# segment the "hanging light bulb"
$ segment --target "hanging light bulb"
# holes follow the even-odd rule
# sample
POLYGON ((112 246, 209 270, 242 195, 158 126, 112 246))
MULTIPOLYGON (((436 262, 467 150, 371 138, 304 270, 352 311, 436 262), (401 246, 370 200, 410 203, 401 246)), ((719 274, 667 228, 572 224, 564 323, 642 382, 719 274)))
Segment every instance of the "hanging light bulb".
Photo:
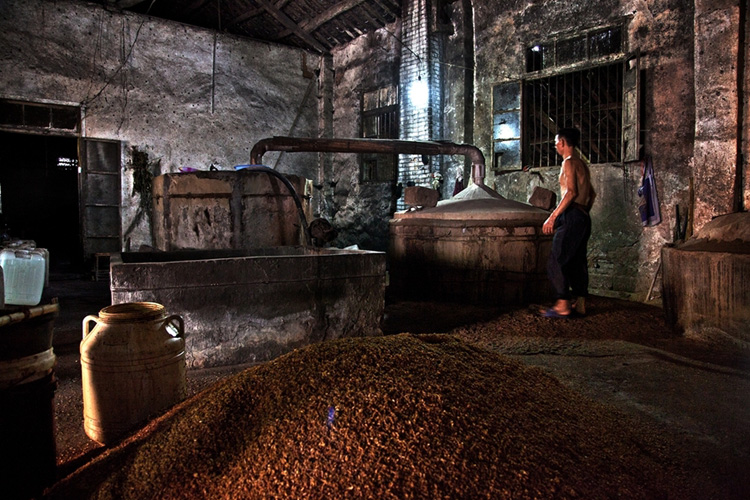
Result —
POLYGON ((415 108, 420 109, 426 109, 429 102, 429 88, 426 82, 422 80, 420 75, 417 81, 412 82, 409 88, 409 92, 408 92, 410 104, 415 108))

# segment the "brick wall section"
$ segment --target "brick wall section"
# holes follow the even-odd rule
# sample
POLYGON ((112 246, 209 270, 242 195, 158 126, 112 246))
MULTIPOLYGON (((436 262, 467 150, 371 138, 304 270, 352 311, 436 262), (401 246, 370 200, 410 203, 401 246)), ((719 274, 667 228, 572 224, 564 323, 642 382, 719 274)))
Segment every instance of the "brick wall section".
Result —
MULTIPOLYGON (((411 104, 410 93, 413 86, 421 81, 427 83, 432 88, 437 87, 431 84, 434 77, 430 71, 430 55, 428 51, 428 0, 408 0, 404 2, 402 21, 402 53, 400 75, 401 92, 400 97, 400 138, 406 140, 429 140, 431 136, 432 113, 431 108, 435 101, 431 94, 427 107, 418 108, 411 104)), ((431 173, 431 166, 423 164, 420 157, 412 155, 399 155, 399 180, 405 187, 410 181, 419 186, 430 187, 431 173)), ((403 200, 399 200, 399 209, 403 209, 403 200)))

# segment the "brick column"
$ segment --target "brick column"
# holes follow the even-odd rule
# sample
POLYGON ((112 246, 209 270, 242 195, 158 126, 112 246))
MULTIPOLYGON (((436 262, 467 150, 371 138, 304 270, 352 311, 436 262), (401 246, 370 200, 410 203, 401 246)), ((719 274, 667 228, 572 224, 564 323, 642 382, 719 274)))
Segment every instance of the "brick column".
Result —
MULTIPOLYGON (((435 140, 442 137, 441 121, 433 118, 440 113, 435 113, 442 105, 440 65, 436 63, 440 61, 442 44, 430 34, 430 0, 405 0, 402 15, 402 46, 400 76, 400 138, 406 140, 435 140)), ((414 155, 400 155, 398 180, 405 186, 410 182, 417 186, 431 187, 431 173, 440 171, 439 158, 431 158, 425 166, 421 157, 414 155)), ((404 209, 403 201, 399 199, 399 209, 404 209)))

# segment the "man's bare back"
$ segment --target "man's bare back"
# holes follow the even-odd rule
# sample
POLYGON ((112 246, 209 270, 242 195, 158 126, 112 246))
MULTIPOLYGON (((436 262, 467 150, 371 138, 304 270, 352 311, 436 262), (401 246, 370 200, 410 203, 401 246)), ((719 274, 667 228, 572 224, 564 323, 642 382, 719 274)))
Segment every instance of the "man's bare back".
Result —
POLYGON ((559 178, 561 190, 561 197, 564 198, 569 189, 570 184, 575 186, 575 195, 572 200, 573 203, 577 203, 589 210, 593 204, 593 196, 590 195, 594 192, 591 183, 590 172, 588 167, 583 160, 573 155, 564 159, 559 178))

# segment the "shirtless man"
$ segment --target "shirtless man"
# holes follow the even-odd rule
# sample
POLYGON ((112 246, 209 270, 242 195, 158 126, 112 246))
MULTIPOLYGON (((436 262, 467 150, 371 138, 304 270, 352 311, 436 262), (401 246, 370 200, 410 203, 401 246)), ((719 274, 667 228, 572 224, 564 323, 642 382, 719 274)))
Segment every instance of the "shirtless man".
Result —
POLYGON ((580 132, 574 128, 564 128, 558 131, 555 144, 557 153, 563 157, 563 161, 559 178, 562 196, 560 202, 543 224, 543 233, 548 235, 554 233, 551 252, 548 264, 548 275, 556 296, 556 301, 553 307, 542 312, 544 317, 562 318, 567 317, 572 313, 571 296, 577 297, 574 310, 585 315, 585 300, 588 294, 588 277, 587 244, 591 231, 591 221, 589 212, 597 195, 591 183, 589 167, 579 156, 576 150, 580 140, 580 132))

